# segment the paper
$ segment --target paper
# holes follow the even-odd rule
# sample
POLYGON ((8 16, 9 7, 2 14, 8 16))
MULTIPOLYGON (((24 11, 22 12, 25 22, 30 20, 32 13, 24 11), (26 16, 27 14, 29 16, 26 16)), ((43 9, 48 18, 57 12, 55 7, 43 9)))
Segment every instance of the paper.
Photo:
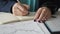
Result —
POLYGON ((45 23, 52 32, 60 32, 60 12, 59 12, 54 16, 57 18, 52 18, 49 20, 45 22, 47 23, 45 23))
POLYGON ((37 23, 32 20, 28 21, 27 21, 14 23, 2 25, 0 25, 0 34, 45 34, 43 30, 39 27, 37 23))

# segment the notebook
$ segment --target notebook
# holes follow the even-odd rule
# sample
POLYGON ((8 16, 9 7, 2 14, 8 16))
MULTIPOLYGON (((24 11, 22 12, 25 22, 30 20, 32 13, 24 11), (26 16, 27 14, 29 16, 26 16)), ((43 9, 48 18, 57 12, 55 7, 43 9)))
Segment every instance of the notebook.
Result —
POLYGON ((34 22, 33 20, 28 20, 30 21, 24 21, 12 23, 8 24, 0 25, 0 34, 50 34, 48 30, 46 28, 43 23, 34 22), (44 28, 44 29, 43 30, 43 28, 44 28))
POLYGON ((47 21, 44 23, 46 27, 49 31, 51 34, 60 34, 60 12, 57 12, 55 16, 54 14, 55 18, 52 18, 47 21))
POLYGON ((0 24, 8 23, 13 22, 21 21, 32 20, 34 17, 35 12, 30 12, 30 14, 26 16, 15 16, 10 13, 0 12, 0 24))
MULTIPOLYGON (((42 33, 42 34, 60 34, 60 12, 57 13, 56 15, 54 15, 56 18, 52 18, 47 21, 45 23, 38 23, 38 22, 35 22, 33 21, 33 18, 31 19, 31 17, 29 17, 29 15, 28 16, 25 16, 25 18, 27 17, 29 17, 28 19, 25 19, 25 21, 23 20, 24 17, 23 18, 22 17, 20 18, 20 16, 15 16, 13 17, 13 15, 9 13, 0 13, 0 16, 2 15, 4 15, 5 17, 4 18, 6 18, 6 19, 1 20, 3 17, 0 17, 0 19, 1 21, 0 22, 3 24, 3 23, 9 23, 9 22, 13 24, 6 24, 6 25, 2 25, 2 26, 0 25, 0 28, 1 30, 0 30, 0 33, 4 34, 3 33, 11 34, 12 33, 13 34, 14 32, 16 32, 15 34, 24 34, 25 33, 26 34, 30 33, 30 34, 41 34, 42 33), (13 18, 12 18, 12 21, 11 20, 8 21, 8 19, 7 18, 10 18, 11 19, 11 15, 12 15, 13 18), (7 16, 7 14, 9 14, 10 15, 10 17, 9 16, 7 16), (37 31, 34 30, 36 27, 37 31), (4 20, 6 20, 6 22, 3 22, 4 20), (21 18, 23 21, 21 22, 21 18), (16 18, 16 21, 15 21, 15 18, 16 18), (37 31, 40 33, 37 33, 37 31), (11 32, 12 29, 13 31, 11 32), (31 30, 31 28, 33 29, 31 30), (25 31, 24 29, 26 29, 25 31), (19 32, 18 30, 20 30, 19 32), (8 33, 7 31, 9 31, 8 33), (5 14, 6 14, 6 17, 5 14), (8 30, 5 30, 8 29, 8 30), (16 22, 16 21, 18 21, 16 22), (15 23, 17 23, 15 24, 15 23), (32 23, 30 24, 30 23, 32 23), (10 27, 12 27, 10 28, 10 27), (19 28, 19 27, 21 27, 19 28), (5 29, 5 28, 7 28, 5 29), (11 29, 11 28, 13 28, 11 29), (16 28, 18 28, 16 29, 16 28), (23 29, 23 28, 25 28, 23 29), (27 28, 29 28, 27 29, 27 28), (18 17, 19 17, 19 18, 18 17), (31 21, 30 21, 31 20, 31 21), (12 22, 13 21, 13 22, 12 22), (15 22, 14 21, 15 21, 15 22), (20 22, 19 21, 20 21, 20 22), (14 23, 13 23, 14 22, 14 23), (25 26, 26 25, 26 26, 25 26), (30 26, 29 25, 30 25, 30 26), (4 28, 4 29, 3 28, 4 28), (20 28, 21 28, 21 29, 20 28), (15 29, 15 30, 14 30, 15 29), (40 30, 39 30, 40 29, 40 30), (41 32, 40 32, 41 31, 41 32)), ((32 12, 33 15, 35 14, 35 12, 32 12)), ((31 13, 30 13, 30 16, 31 16, 31 13)), ((32 17, 34 17, 34 16, 32 16, 32 17)))
POLYGON ((48 34, 46 33, 50 34, 48 30, 46 28, 43 23, 34 22, 33 20, 35 13, 36 12, 30 12, 30 14, 26 16, 15 16, 10 13, 8 13, 0 12, 0 25, 1 23, 0 28, 0 34, 48 34), (8 23, 8 24, 7 25, 7 23, 8 23), (44 27, 41 27, 42 26, 44 27), (44 28, 44 29, 43 30, 43 28, 44 28), (46 31, 46 32, 45 33, 45 31, 46 31))

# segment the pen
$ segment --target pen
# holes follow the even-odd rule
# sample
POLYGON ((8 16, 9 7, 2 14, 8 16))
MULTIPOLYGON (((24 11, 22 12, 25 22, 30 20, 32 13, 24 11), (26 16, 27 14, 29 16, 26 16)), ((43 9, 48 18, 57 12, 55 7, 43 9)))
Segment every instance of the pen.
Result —
POLYGON ((21 0, 17 0, 18 3, 22 6, 23 6, 20 1, 21 0))
POLYGON ((19 0, 16 1, 20 4, 21 4, 19 0))

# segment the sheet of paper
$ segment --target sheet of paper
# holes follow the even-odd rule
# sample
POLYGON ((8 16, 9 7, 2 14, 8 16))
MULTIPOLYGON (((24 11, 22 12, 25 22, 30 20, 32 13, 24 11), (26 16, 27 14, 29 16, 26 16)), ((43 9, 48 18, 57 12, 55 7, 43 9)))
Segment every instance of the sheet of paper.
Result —
POLYGON ((32 20, 28 21, 20 22, 8 24, 0 25, 0 34, 45 34, 43 30, 37 25, 37 23, 32 20))
POLYGON ((44 23, 38 23, 37 21, 38 26, 41 28, 44 33, 45 34, 51 34, 47 28, 46 27, 44 23))

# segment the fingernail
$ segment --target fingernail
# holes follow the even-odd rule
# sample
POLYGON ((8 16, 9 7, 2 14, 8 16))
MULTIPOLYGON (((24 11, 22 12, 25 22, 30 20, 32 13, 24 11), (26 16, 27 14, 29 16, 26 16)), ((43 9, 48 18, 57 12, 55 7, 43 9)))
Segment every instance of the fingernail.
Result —
POLYGON ((36 20, 33 21, 36 22, 36 20))
POLYGON ((42 23, 40 21, 37 22, 42 23))

